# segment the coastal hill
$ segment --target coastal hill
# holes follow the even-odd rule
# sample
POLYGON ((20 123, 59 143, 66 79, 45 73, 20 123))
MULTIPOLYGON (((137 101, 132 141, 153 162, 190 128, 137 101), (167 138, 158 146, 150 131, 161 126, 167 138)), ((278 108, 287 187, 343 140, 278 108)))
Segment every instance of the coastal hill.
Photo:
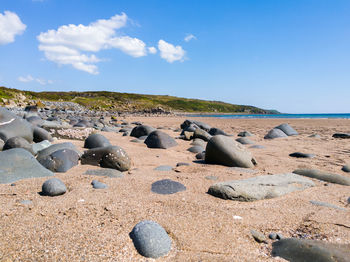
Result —
POLYGON ((164 95, 152 95, 125 93, 102 91, 72 92, 39 92, 19 90, 5 87, 0 87, 0 104, 5 105, 17 105, 23 103, 36 104, 40 105, 40 101, 55 101, 74 102, 90 109, 126 112, 179 112, 202 113, 235 113, 258 114, 275 114, 279 112, 275 110, 267 110, 247 105, 238 105, 226 103, 218 101, 210 101, 195 99, 190 99, 164 95))

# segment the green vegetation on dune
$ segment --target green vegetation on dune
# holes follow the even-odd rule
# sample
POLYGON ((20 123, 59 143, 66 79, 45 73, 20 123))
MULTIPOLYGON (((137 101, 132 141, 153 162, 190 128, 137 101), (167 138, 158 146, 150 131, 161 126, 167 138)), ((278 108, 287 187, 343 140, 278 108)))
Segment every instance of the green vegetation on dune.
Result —
POLYGON ((265 110, 253 106, 237 105, 216 101, 207 101, 203 100, 182 98, 164 95, 151 95, 124 93, 101 91, 75 92, 42 92, 24 91, 15 89, 11 89, 4 87, 0 87, 0 99, 10 99, 15 97, 19 94, 23 94, 28 100, 55 101, 65 101, 74 102, 93 109, 120 111, 138 111, 149 110, 160 107, 167 111, 175 111, 197 113, 244 113, 267 114, 278 113, 276 110, 265 110))

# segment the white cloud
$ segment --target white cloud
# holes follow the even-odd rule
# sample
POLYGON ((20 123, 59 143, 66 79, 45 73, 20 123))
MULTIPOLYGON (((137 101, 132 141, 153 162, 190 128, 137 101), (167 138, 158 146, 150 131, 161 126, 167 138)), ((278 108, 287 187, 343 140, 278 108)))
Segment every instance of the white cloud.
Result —
POLYGON ((2 44, 6 44, 11 43, 15 41, 15 37, 16 35, 20 35, 25 31, 26 27, 26 25, 22 23, 20 19, 17 14, 10 11, 5 11, 4 14, 0 13, 0 45, 2 44))
POLYGON ((157 53, 157 49, 154 47, 148 47, 148 52, 152 54, 156 54, 157 53))
POLYGON ((187 37, 184 38, 184 41, 188 42, 194 39, 197 39, 193 34, 189 34, 185 36, 187 37))
POLYGON ((160 50, 160 54, 161 58, 165 59, 167 62, 172 63, 175 61, 184 61, 185 55, 186 53, 181 46, 175 46, 163 40, 159 40, 158 45, 158 49, 160 50))
POLYGON ((146 45, 142 40, 126 36, 117 36, 117 30, 126 26, 128 19, 126 13, 120 15, 116 15, 107 20, 104 19, 98 20, 86 26, 81 24, 77 25, 70 24, 61 26, 56 30, 49 30, 40 34, 37 38, 40 41, 39 50, 43 51, 47 59, 61 65, 71 65, 75 68, 93 74, 98 74, 98 68, 95 64, 101 61, 96 55, 92 54, 104 49, 116 48, 133 57, 141 57, 147 55, 146 45))
POLYGON ((40 85, 44 85, 53 84, 53 81, 51 80, 47 80, 40 78, 35 78, 30 75, 28 75, 24 77, 22 76, 18 77, 18 81, 26 83, 30 82, 34 82, 32 81, 39 83, 40 85))

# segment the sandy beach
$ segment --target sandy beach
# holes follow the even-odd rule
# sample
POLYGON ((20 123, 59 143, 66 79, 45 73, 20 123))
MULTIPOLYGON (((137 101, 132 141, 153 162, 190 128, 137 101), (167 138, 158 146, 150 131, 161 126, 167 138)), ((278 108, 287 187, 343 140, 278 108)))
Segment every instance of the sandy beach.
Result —
MULTIPOLYGON (((113 132, 101 132, 112 144, 122 147, 132 159, 132 168, 120 178, 97 177, 83 174, 86 170, 98 167, 79 164, 65 173, 55 173, 67 185, 68 193, 55 197, 40 196, 41 185, 48 178, 34 178, 15 182, 15 186, 0 183, 0 231, 0 261, 154 261, 138 254, 129 235, 135 224, 144 219, 155 221, 165 228, 172 241, 172 248, 170 253, 156 261, 286 261, 281 258, 271 256, 271 239, 267 244, 255 242, 249 230, 257 230, 267 235, 272 232, 280 233, 285 237, 299 237, 323 240, 333 243, 350 244, 350 208, 346 201, 350 196, 349 187, 315 180, 315 187, 295 192, 276 198, 251 202, 241 202, 221 199, 208 194, 208 189, 212 184, 223 181, 244 179, 261 175, 289 173, 298 168, 313 168, 350 177, 349 173, 341 171, 342 166, 350 162, 349 140, 332 138, 333 134, 339 132, 350 133, 350 119, 223 119, 204 117, 195 119, 223 130, 235 139, 240 131, 248 130, 255 135, 249 139, 266 148, 252 148, 245 146, 259 163, 253 170, 235 169, 220 165, 209 165, 196 160, 195 154, 187 151, 191 142, 177 138, 177 146, 167 149, 150 149, 143 143, 130 142, 132 137, 113 132), (151 183, 162 179, 171 179, 186 185, 186 191, 168 195, 161 195, 151 192, 151 183), (282 123, 289 123, 300 135, 268 140, 263 138, 269 130, 282 123), (293 158, 288 155, 294 152, 311 153, 317 155, 310 159, 293 158), (108 185, 108 189, 94 190, 90 184, 94 178, 108 185), (310 200, 326 202, 346 210, 342 210, 310 204, 310 200), (170 171, 157 171, 153 169, 161 165, 169 165, 175 168, 170 171), (178 162, 187 162, 189 166, 175 167, 178 162), (32 205, 20 204, 24 200, 32 200, 32 205), (216 176, 218 180, 208 180, 206 176, 216 176), (308 136, 318 134, 319 138, 308 136)), ((126 122, 138 121, 162 130, 173 137, 179 136, 180 132, 173 132, 174 128, 178 128, 187 117, 126 117, 126 122)), ((53 143, 71 142, 83 152, 84 141, 74 140, 58 140, 53 143)))

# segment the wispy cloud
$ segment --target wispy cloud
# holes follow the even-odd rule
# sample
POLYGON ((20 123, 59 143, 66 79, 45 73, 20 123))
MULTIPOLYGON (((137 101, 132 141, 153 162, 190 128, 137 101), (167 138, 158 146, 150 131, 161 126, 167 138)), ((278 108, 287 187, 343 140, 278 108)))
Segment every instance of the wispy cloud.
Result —
POLYGON ((196 36, 195 36, 192 34, 187 34, 185 38, 184 37, 184 41, 189 42, 189 41, 197 39, 196 36))
POLYGON ((44 85, 53 84, 53 81, 51 80, 47 80, 40 78, 35 78, 30 75, 26 75, 28 76, 22 76, 18 77, 18 81, 26 83, 31 82, 36 82, 40 84, 40 85, 44 85))
POLYGON ((88 25, 74 25, 72 24, 60 26, 57 30, 50 30, 46 32, 42 32, 37 38, 40 42, 39 49, 44 52, 46 58, 60 65, 71 65, 75 68, 93 74, 99 74, 96 64, 102 60, 94 54, 101 50, 115 48, 133 57, 141 57, 147 55, 146 45, 142 40, 128 36, 117 36, 117 30, 126 26, 128 19, 126 13, 114 16, 107 20, 103 19, 93 22, 88 25))
POLYGON ((181 46, 175 46, 163 40, 159 40, 158 45, 158 49, 160 50, 160 54, 161 58, 165 59, 167 62, 172 63, 175 61, 184 61, 186 53, 181 46))
POLYGON ((2 44, 3 45, 11 43, 15 41, 15 36, 23 34, 26 28, 26 25, 22 23, 21 19, 20 19, 16 13, 9 11, 5 11, 4 14, 0 13, 0 45, 2 44))
POLYGON ((154 47, 148 47, 148 52, 151 54, 156 54, 157 53, 157 49, 154 47))

